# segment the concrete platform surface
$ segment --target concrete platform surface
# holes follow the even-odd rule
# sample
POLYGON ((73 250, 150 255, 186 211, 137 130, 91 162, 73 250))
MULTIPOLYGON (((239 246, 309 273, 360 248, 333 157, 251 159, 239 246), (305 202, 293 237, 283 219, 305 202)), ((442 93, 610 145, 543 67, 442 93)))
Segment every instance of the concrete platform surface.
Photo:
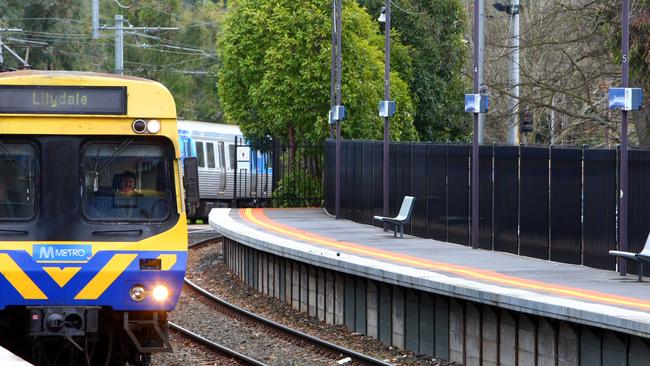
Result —
POLYGON ((1 347, 0 348, 0 365, 5 366, 27 366, 32 365, 21 358, 15 355, 9 351, 1 347))
POLYGON ((320 209, 214 209, 210 215, 210 225, 225 236, 250 247, 317 266, 394 284, 537 315, 579 323, 650 338, 650 282, 636 282, 636 276, 621 277, 615 272, 530 258, 486 250, 474 250, 466 246, 415 237, 394 238, 392 231, 386 232, 376 227, 333 218, 320 209))

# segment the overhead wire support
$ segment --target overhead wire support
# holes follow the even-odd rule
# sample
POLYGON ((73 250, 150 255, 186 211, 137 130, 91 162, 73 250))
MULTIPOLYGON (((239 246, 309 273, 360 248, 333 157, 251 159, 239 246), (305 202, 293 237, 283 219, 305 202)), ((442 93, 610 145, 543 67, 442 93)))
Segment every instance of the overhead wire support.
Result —
POLYGON ((3 50, 6 50, 8 52, 21 63, 23 68, 28 68, 30 67, 26 60, 20 57, 18 54, 5 44, 2 38, 3 33, 14 32, 21 32, 24 30, 17 28, 0 28, 0 71, 4 70, 4 59, 3 50))
MULTIPOLYGON (((124 62, 123 57, 124 41, 124 33, 134 33, 131 31, 157 31, 178 30, 178 27, 135 27, 131 25, 124 27, 124 20, 123 15, 115 15, 115 26, 108 26, 104 25, 98 28, 98 30, 115 30, 115 73, 123 76, 124 68, 123 64, 124 62)), ((93 18, 93 26, 96 22, 93 18)))

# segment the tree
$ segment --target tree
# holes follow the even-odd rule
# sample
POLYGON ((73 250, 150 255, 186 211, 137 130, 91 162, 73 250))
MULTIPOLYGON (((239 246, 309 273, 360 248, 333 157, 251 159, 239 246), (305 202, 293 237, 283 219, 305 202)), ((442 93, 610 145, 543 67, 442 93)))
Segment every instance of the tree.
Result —
MULTIPOLYGON (((218 44, 222 63, 219 73, 218 89, 227 117, 239 125, 247 138, 260 139, 271 136, 294 147, 297 143, 322 141, 327 135, 327 113, 329 109, 331 5, 330 0, 244 0, 231 9, 218 44)), ((348 119, 343 122, 342 135, 347 138, 380 139, 383 133, 382 120, 378 115, 377 105, 383 94, 383 39, 370 17, 353 1, 345 1, 343 6, 342 29, 343 64, 342 69, 342 102, 348 109, 348 119)), ((398 110, 391 122, 391 138, 395 140, 417 140, 417 135, 413 125, 414 108, 406 84, 395 71, 391 74, 392 98, 397 101, 398 110)), ((408 65, 408 51, 396 41, 395 46, 402 62, 408 65)))
MULTIPOLYGON (((402 42, 409 47, 413 61, 411 66, 412 70, 407 80, 416 104, 416 112, 414 123, 421 140, 446 141, 466 140, 469 134, 471 124, 463 110, 464 93, 471 88, 463 74, 463 68, 467 60, 468 50, 463 40, 465 28, 467 24, 463 7, 459 0, 402 0, 391 7, 391 24, 400 34, 402 42)), ((361 5, 366 7, 372 16, 376 17, 385 1, 381 0, 360 0, 361 5)), ((396 69, 404 74, 398 63, 396 69)))
MULTIPOLYGON (((22 1, 18 0, 8 0, 2 7, 3 17, 0 21, 0 27, 21 28, 23 32, 4 35, 3 40, 24 58, 29 53, 28 63, 35 69, 82 70, 88 69, 96 60, 83 56, 91 52, 92 46, 88 41, 88 26, 90 19, 85 22, 81 19, 83 14, 89 14, 90 2, 82 0, 64 0, 55 2, 43 0, 22 1), (35 46, 31 44, 22 43, 12 39, 24 39, 46 43, 48 46, 35 46)), ((18 61, 5 52, 4 62, 6 66, 14 68, 22 66, 18 61)))
MULTIPOLYGON (((143 77, 158 81, 168 87, 175 99, 179 117, 209 121, 219 121, 222 115, 216 91, 216 70, 217 60, 214 48, 219 25, 224 11, 222 7, 209 0, 170 0, 158 1, 150 0, 132 1, 124 0, 119 3, 111 1, 100 1, 100 24, 113 26, 115 14, 123 14, 125 25, 178 27, 178 31, 156 32, 134 32, 126 30, 124 40, 124 58, 125 74, 143 77)), ((16 34, 6 34, 3 40, 24 56, 30 46, 29 63, 35 69, 70 70, 108 72, 114 71, 114 34, 112 30, 101 31, 99 40, 91 39, 90 1, 86 0, 20 0, 9 0, 2 6, 3 12, 0 27, 22 28, 24 32, 16 34), (36 47, 8 39, 10 37, 47 43, 46 47, 36 47)), ((17 68, 19 63, 7 54, 4 61, 7 66, 17 68)))
MULTIPOLYGON (((525 2, 520 14, 521 29, 520 38, 520 83, 519 110, 527 109, 534 113, 535 131, 528 139, 528 143, 546 144, 551 143, 558 145, 564 144, 597 146, 610 145, 616 142, 616 121, 607 109, 607 88, 617 81, 618 67, 605 46, 609 36, 603 30, 602 8, 608 0, 570 0, 566 1, 541 0, 525 2)), ((490 111, 487 118, 486 142, 502 142, 506 140, 506 124, 512 113, 504 102, 511 94, 508 78, 509 54, 512 50, 508 47, 510 16, 486 6, 487 24, 485 69, 486 81, 490 91, 490 111)))
MULTIPOLYGON (((645 0, 630 1, 633 5, 630 14, 630 44, 629 67, 630 72, 629 87, 641 87, 644 92, 644 108, 640 111, 629 114, 630 121, 634 123, 635 130, 639 145, 646 147, 650 146, 650 100, 650 0, 645 0)), ((608 1, 601 5, 602 27, 603 32, 610 35, 607 49, 614 55, 617 65, 621 65, 621 36, 622 32, 621 23, 621 2, 608 1)))

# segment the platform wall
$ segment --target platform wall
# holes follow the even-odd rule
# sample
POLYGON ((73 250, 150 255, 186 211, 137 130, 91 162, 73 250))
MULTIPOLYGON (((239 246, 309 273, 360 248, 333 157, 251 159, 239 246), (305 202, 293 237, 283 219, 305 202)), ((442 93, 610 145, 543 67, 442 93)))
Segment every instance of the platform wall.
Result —
POLYGON ((466 365, 526 365, 635 366, 650 365, 650 340, 630 335, 517 312, 371 280, 361 277, 328 270, 253 249, 226 238, 224 242, 224 260, 227 267, 247 284, 263 293, 281 300, 294 308, 329 324, 341 324, 358 333, 371 336, 386 344, 466 365))

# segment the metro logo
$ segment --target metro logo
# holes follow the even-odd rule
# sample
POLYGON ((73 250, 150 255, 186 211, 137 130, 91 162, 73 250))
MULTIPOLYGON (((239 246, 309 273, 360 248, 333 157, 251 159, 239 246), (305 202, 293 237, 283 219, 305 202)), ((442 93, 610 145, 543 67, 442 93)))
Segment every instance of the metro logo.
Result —
POLYGON ((33 248, 33 258, 38 262, 86 262, 92 257, 92 246, 83 244, 66 245, 35 244, 33 248))

